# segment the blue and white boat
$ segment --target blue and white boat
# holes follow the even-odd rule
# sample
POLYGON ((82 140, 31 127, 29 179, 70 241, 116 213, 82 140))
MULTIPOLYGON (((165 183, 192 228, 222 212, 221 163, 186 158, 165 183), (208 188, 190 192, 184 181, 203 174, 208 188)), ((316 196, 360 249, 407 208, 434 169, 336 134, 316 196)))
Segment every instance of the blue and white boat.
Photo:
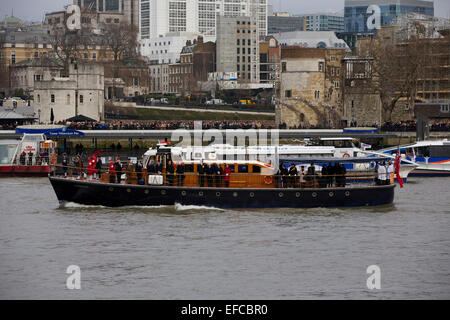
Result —
POLYGON ((421 141, 411 144, 387 148, 378 151, 378 152, 389 155, 397 155, 399 148, 402 156, 402 160, 407 160, 403 162, 415 163, 417 166, 410 174, 410 176, 431 177, 450 177, 450 141, 445 139, 443 140, 429 141, 431 140, 421 141))

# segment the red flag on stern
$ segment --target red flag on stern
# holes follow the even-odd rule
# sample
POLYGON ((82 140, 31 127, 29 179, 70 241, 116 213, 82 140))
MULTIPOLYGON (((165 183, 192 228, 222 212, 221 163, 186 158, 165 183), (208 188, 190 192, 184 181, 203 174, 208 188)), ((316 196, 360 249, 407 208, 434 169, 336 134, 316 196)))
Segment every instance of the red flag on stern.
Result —
POLYGON ((400 170, 401 156, 400 152, 399 152, 396 157, 395 163, 394 164, 396 176, 400 186, 402 189, 404 183, 400 175, 400 170))

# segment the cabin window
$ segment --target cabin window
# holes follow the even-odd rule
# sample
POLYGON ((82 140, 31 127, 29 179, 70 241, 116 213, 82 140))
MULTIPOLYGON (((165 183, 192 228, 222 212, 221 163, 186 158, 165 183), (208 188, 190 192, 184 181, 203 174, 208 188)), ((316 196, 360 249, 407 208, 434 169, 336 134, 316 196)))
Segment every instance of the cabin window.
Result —
POLYGON ((235 171, 235 165, 229 165, 230 168, 232 173, 236 172, 235 171))
POLYGON ((248 173, 248 165, 239 165, 238 168, 238 172, 241 173, 248 173))
POLYGON ((186 164, 184 165, 185 169, 185 173, 190 173, 194 172, 194 165, 192 164, 186 164))
POLYGON ((261 171, 261 167, 259 166, 254 165, 253 168, 253 173, 260 173, 261 171))

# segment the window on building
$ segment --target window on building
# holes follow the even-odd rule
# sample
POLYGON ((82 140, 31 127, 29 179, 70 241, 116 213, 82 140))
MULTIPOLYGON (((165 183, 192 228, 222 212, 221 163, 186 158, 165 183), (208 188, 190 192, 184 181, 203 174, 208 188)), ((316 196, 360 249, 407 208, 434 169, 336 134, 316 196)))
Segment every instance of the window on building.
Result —
POLYGON ((38 58, 39 54, 37 51, 35 52, 34 53, 34 57, 37 58, 38 58))
POLYGON ((287 62, 282 62, 282 72, 286 72, 287 70, 287 62))
POLYGON ((450 105, 448 104, 442 104, 440 108, 442 113, 449 113, 450 111, 450 105))
POLYGON ((315 95, 315 99, 320 99, 320 91, 316 90, 315 93, 314 97, 315 95))
POLYGON ((92 54, 92 59, 95 60, 97 59, 97 56, 95 52, 93 53, 92 54))
POLYGON ((324 72, 324 63, 323 62, 319 62, 319 67, 318 65, 319 71, 320 72, 324 72))
POLYGON ((15 64, 16 62, 16 55, 15 51, 12 51, 11 54, 11 64, 15 64))
POLYGON ((292 90, 286 90, 285 93, 285 97, 287 98, 291 98, 292 96, 292 90))
POLYGON ((51 94, 51 103, 55 103, 55 95, 53 94, 51 94))
POLYGON ((240 45, 240 39, 237 39, 237 45, 240 45))
POLYGON ((40 96, 38 93, 37 98, 37 102, 40 103, 41 101, 40 100, 40 96))
POLYGON ((86 51, 84 54, 84 59, 88 59, 89 57, 88 53, 86 51))
POLYGON ((70 94, 67 94, 66 97, 66 104, 69 105, 70 105, 70 94))
POLYGON ((81 96, 80 94, 79 99, 80 104, 83 104, 84 102, 84 98, 82 94, 81 96))

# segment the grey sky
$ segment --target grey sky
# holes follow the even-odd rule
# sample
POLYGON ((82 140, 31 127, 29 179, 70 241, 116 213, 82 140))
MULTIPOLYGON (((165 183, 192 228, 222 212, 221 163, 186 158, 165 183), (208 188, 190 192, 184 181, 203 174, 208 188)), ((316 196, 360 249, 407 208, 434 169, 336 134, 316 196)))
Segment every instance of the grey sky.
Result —
MULTIPOLYGON (((13 9, 15 16, 27 21, 43 21, 44 13, 63 9, 63 6, 74 1, 68 0, 0 0, 0 20, 4 20, 5 16, 10 16, 13 9)), ((343 11, 344 5, 344 0, 269 0, 269 4, 274 5, 274 11, 288 11, 292 13, 308 13, 320 11, 331 12, 338 12, 343 11)), ((435 0, 435 15, 441 17, 450 18, 450 0, 435 0)))

